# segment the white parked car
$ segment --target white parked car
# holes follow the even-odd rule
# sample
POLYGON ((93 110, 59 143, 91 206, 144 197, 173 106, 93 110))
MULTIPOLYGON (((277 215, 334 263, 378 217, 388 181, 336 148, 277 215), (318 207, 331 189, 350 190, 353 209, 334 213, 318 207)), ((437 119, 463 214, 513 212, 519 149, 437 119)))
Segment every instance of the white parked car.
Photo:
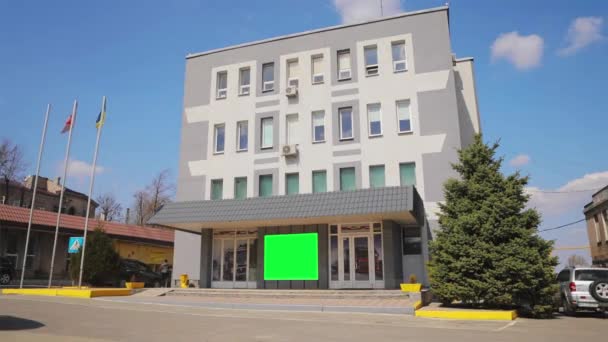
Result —
POLYGON ((558 302, 563 308, 565 314, 570 315, 575 314, 578 310, 608 311, 608 268, 590 267, 577 267, 573 268, 567 268, 558 273, 557 280, 560 285, 558 302))

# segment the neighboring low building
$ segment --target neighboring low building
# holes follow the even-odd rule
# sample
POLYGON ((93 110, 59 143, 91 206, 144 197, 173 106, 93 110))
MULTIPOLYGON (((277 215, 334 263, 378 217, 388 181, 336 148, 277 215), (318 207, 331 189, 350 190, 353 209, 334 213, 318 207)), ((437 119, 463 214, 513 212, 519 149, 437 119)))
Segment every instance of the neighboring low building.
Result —
MULTIPOLYGON (((138 226, 93 219, 89 219, 89 227, 91 231, 100 226, 114 241, 115 248, 121 257, 139 260, 154 267, 160 265, 165 259, 172 260, 174 235, 173 231, 160 228, 138 226)), ((57 213, 35 209, 32 224, 32 228, 28 248, 25 278, 47 278, 50 271, 50 263, 52 252, 57 213)), ((19 272, 22 268, 25 246, 27 228, 30 210, 13 206, 0 205, 0 255, 10 258, 19 272)), ((54 275, 57 279, 67 279, 69 266, 68 241, 71 236, 82 236, 86 218, 63 214, 61 218, 55 258, 54 275)))
POLYGON ((604 188, 592 195, 592 202, 588 203, 584 208, 584 213, 586 218, 588 235, 590 244, 590 249, 593 265, 608 266, 608 186, 604 187, 604 188))
MULTIPOLYGON (((15 182, 8 182, 8 192, 5 181, 0 182, 0 204, 29 208, 30 207, 33 193, 34 176, 28 176, 23 183, 15 182)), ((59 205, 59 200, 61 189, 61 177, 54 180, 45 177, 39 176, 36 198, 35 209, 57 212, 59 205)), ((86 209, 88 196, 82 193, 66 188, 64 195, 62 212, 71 215, 86 217, 86 209)), ((89 217, 94 217, 95 211, 98 206, 97 202, 91 199, 91 208, 89 217)))

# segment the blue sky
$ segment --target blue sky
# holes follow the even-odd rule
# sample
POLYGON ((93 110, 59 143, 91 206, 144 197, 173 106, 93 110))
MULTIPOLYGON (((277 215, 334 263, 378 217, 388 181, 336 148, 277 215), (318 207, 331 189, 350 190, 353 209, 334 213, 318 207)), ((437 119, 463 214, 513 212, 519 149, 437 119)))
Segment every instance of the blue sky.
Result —
MULTIPOLYGON (((378 15, 375 0, 244 1, 217 2, 194 0, 167 1, 151 0, 85 2, 75 0, 31 1, 4 1, 0 5, 0 138, 8 138, 23 145, 33 173, 44 111, 47 103, 52 102, 53 108, 42 169, 42 174, 54 177, 60 175, 66 136, 58 134, 76 98, 80 102, 72 154, 75 164, 67 185, 82 191, 87 190, 87 170, 92 159, 95 135, 94 122, 103 95, 108 96, 108 120, 103 132, 95 193, 114 192, 125 206, 131 205, 133 192, 145 186, 158 171, 168 168, 177 174, 185 54, 337 24, 343 21, 378 15)), ((501 140, 500 154, 505 157, 504 172, 519 170, 531 177, 533 202, 544 214, 543 229, 582 218, 582 205, 590 199, 591 192, 559 194, 538 193, 542 190, 567 191, 598 188, 608 183, 608 160, 605 149, 608 101, 605 82, 608 77, 608 28, 608 1, 496 1, 452 0, 450 7, 452 47, 457 56, 474 56, 478 97, 485 140, 501 140)), ((544 234, 545 238, 556 239, 559 246, 576 246, 588 243, 584 224, 544 234)), ((385 14, 441 6, 445 1, 384 0, 385 14)))

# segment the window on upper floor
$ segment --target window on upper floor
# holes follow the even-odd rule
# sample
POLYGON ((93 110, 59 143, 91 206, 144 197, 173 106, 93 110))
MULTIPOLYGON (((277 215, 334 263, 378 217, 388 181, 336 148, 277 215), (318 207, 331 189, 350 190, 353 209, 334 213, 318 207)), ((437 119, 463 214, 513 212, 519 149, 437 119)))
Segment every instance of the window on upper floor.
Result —
POLYGON ((594 217, 594 227, 596 239, 597 244, 601 243, 600 230, 599 219, 597 213, 594 217))
POLYGON ((227 97, 227 71, 217 72, 217 93, 216 95, 217 99, 223 99, 227 97))
POLYGON ((381 106, 380 103, 376 103, 372 104, 367 104, 368 122, 368 133, 370 137, 379 136, 383 135, 382 134, 381 106))
POLYGON ((366 46, 364 49, 365 68, 366 72, 366 76, 373 76, 378 75, 379 71, 378 60, 377 48, 376 44, 371 46, 366 46))
POLYGON ((325 81, 324 80, 323 55, 315 55, 311 57, 312 77, 312 84, 321 84, 325 81))
POLYGON ((299 119, 298 114, 290 114, 286 116, 286 140, 288 145, 294 144, 298 144, 300 141, 299 136, 298 123, 299 119))
POLYGON ((290 86, 297 87, 299 83, 299 64, 297 59, 287 60, 287 86, 290 86))
POLYGON ((239 95, 249 95, 250 93, 250 68, 246 67, 248 68, 241 68, 239 71, 239 95))
POLYGON ((369 174, 370 188, 375 188, 384 187, 385 185, 385 166, 383 165, 374 165, 369 167, 369 174))
POLYGON ((338 79, 339 81, 351 79, 351 66, 350 49, 342 50, 337 52, 338 74, 338 79))
POLYGON ((395 41, 397 42, 392 42, 391 46, 392 50, 392 56, 393 68, 394 72, 401 72, 407 70, 407 65, 405 53, 405 41, 395 41))
POLYGON ((215 180, 211 180, 211 200, 221 200, 223 197, 223 180, 221 179, 213 179, 215 180))
POLYGON ((312 135, 313 143, 325 142, 325 115, 324 111, 314 111, 312 114, 312 135))
POLYGON ((225 145, 225 124, 217 124, 216 126, 215 124, 214 135, 214 153, 218 154, 223 153, 224 153, 225 145))
POLYGON ((265 63, 267 64, 263 64, 262 71, 262 91, 265 92, 273 91, 274 89, 274 63, 265 63))
POLYGON ((396 102, 396 107, 398 123, 398 133, 405 133, 412 132, 411 118, 410 107, 410 100, 401 100, 396 102))
POLYGON ((234 199, 245 199, 247 196, 247 177, 236 177, 234 180, 234 199))
POLYGON ((318 193, 327 192, 327 172, 324 170, 319 170, 317 171, 313 171, 312 174, 312 186, 313 184, 312 192, 314 193, 318 193))
POLYGON ((268 197, 273 195, 273 176, 271 175, 260 175, 259 178, 259 187, 258 191, 259 197, 268 197))
POLYGON ((274 140, 273 136, 274 130, 273 119, 272 117, 268 117, 266 118, 262 118, 261 121, 261 148, 272 148, 274 145, 274 140))
POLYGON ((608 209, 606 209, 603 213, 603 219, 604 235, 605 241, 608 241, 608 209))
POLYGON ((353 129, 352 107, 346 107, 341 109, 340 107, 339 112, 340 140, 348 140, 354 138, 353 129))
POLYGON ((339 173, 340 187, 340 191, 348 191, 355 190, 356 188, 356 177, 355 168, 353 167, 346 167, 344 168, 340 168, 339 173))
POLYGON ((299 173, 289 173, 285 175, 286 192, 285 190, 285 195, 291 195, 298 194, 299 192, 299 173))
POLYGON ((400 181, 400 185, 403 186, 411 186, 416 184, 416 178, 415 163, 401 163, 400 165, 399 163, 400 181))
POLYGON ((237 151, 247 151, 248 147, 248 122, 246 121, 239 121, 241 122, 237 122, 237 151))

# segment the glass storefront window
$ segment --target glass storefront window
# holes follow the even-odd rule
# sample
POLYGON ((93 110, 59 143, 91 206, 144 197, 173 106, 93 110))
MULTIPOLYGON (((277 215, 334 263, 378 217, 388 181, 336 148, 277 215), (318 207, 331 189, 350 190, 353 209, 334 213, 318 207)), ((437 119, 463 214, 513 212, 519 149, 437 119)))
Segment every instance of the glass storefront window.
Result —
POLYGON ((374 234, 374 257, 375 279, 376 281, 383 280, 383 259, 382 238, 382 234, 374 234))
POLYGON ((227 281, 233 281, 234 271, 234 240, 223 240, 223 275, 222 280, 227 281))
POLYGON ((350 281, 350 255, 349 238, 342 238, 343 246, 343 269, 344 281, 350 281))
POLYGON ((257 269, 257 239, 249 239, 249 277, 248 281, 256 281, 257 277, 256 275, 257 269))
MULTIPOLYGON (((331 280, 334 281, 338 281, 338 237, 336 236, 331 236, 330 239, 330 254, 331 276, 331 280)), ((336 232, 337 231, 337 227, 335 226, 331 226, 336 228, 336 232)))
POLYGON ((219 281, 220 279, 221 256, 221 244, 222 240, 216 239, 213 240, 212 253, 212 281, 219 281))
POLYGON ((237 240, 236 263, 236 268, 235 273, 236 271, 235 281, 247 281, 247 246, 248 248, 247 240, 237 240))
POLYGON ((355 280, 360 281, 369 281, 370 278, 369 273, 369 268, 368 237, 355 237, 354 240, 355 274, 355 280))
POLYGON ((360 225, 345 225, 341 226, 341 232, 344 233, 364 232, 369 232, 370 226, 369 228, 369 224, 364 224, 360 225))

